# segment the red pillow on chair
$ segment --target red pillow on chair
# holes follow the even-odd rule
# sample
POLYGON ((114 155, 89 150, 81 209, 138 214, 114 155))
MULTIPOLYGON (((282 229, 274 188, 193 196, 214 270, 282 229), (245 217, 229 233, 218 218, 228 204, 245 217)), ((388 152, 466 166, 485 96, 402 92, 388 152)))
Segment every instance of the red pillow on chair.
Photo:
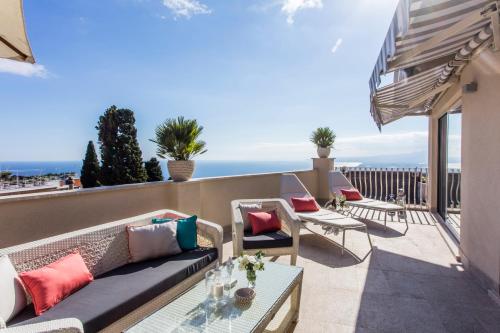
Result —
POLYGON ((281 223, 275 210, 268 212, 248 212, 248 219, 252 227, 252 234, 257 235, 263 233, 276 231, 281 230, 281 223))
POLYGON ((28 292, 32 297, 36 316, 40 315, 47 310, 51 308, 65 298, 92 281, 93 277, 79 253, 73 253, 39 269, 20 273, 19 275, 28 292))
POLYGON ((345 196, 347 201, 358 201, 363 199, 362 195, 360 193, 357 189, 353 188, 351 189, 341 189, 342 194, 345 196))
POLYGON ((296 212, 311 212, 318 211, 320 208, 314 198, 310 197, 301 197, 303 198, 296 197, 292 197, 291 200, 293 205, 296 212))

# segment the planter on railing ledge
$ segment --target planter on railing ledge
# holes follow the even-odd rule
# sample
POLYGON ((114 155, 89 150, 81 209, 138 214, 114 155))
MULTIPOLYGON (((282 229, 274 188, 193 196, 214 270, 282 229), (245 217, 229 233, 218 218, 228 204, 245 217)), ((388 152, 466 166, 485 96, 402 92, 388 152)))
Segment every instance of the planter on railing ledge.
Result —
POLYGON ((192 160, 169 160, 167 163, 168 170, 171 178, 174 182, 185 181, 191 179, 194 172, 195 166, 195 162, 192 160))

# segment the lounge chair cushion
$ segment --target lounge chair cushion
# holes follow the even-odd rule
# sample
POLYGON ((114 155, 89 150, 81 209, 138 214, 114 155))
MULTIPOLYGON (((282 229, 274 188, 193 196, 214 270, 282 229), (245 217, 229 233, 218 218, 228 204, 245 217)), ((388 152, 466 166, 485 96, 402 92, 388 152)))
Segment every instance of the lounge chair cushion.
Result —
POLYGON ((251 231, 245 231, 243 239, 243 249, 253 249, 272 248, 289 247, 293 246, 293 238, 289 235, 281 230, 267 233, 257 235, 253 235, 251 231))
POLYGON ((82 322, 85 332, 95 332, 102 329, 171 288, 202 269, 218 258, 217 249, 199 248, 169 257, 164 257, 137 263, 131 263, 104 274, 97 278, 93 282, 81 289, 38 317, 35 317, 32 306, 28 307, 11 321, 9 326, 16 326, 70 317, 77 318, 82 322))
POLYGON ((357 189, 353 188, 349 189, 341 189, 341 192, 345 197, 347 201, 354 201, 363 200, 363 197, 357 189))
POLYGON ((291 199, 295 212, 309 212, 318 211, 320 208, 316 201, 313 197, 292 197, 291 199))

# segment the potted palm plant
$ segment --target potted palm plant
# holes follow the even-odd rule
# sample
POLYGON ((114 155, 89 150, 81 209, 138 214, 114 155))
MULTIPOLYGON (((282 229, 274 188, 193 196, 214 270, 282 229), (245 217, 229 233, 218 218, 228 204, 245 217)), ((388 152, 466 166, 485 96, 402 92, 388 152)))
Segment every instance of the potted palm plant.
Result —
POLYGON ((164 159, 169 159, 167 165, 170 176, 174 181, 184 181, 189 180, 192 176, 194 171, 195 165, 192 159, 196 156, 204 153, 208 150, 205 149, 206 143, 198 139, 204 128, 198 124, 196 120, 186 119, 181 116, 177 118, 168 119, 158 126, 155 131, 156 139, 149 140, 157 144, 157 156, 164 159))
POLYGON ((331 149, 335 143, 336 135, 329 127, 318 127, 312 134, 310 140, 312 142, 317 146, 317 153, 320 158, 326 158, 330 155, 331 149))

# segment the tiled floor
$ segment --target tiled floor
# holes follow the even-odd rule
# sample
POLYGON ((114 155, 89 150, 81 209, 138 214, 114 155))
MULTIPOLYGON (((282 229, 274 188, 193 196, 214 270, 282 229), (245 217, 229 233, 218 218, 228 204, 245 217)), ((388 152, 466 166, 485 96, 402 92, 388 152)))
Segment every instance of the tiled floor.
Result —
MULTIPOLYGON (((304 231, 300 240, 300 252, 297 265, 305 268, 301 305, 300 319, 294 332, 488 332, 500 333, 500 307, 493 302, 484 290, 479 287, 454 259, 434 224, 434 219, 427 212, 409 212, 409 231, 404 235, 405 224, 397 221, 388 222, 388 230, 384 232, 382 224, 375 222, 368 222, 374 248, 363 262, 358 262, 352 255, 346 254, 342 256, 338 247, 316 235, 304 231)), ((361 258, 369 251, 366 235, 357 231, 348 231, 345 245, 361 258)), ((230 240, 224 244, 225 256, 233 252, 230 240)), ((277 261, 287 263, 290 257, 282 257, 277 261)), ((370 218, 377 219, 379 215, 367 213, 370 218)), ((339 235, 331 238, 339 241, 339 235)))

